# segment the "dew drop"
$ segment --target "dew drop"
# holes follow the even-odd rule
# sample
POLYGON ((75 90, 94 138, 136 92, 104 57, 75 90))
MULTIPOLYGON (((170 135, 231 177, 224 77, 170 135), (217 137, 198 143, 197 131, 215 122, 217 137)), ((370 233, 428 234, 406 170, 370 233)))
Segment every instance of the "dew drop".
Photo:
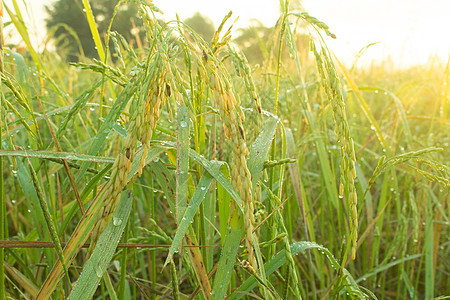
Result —
POLYGON ((87 10, 86 9, 82 9, 84 10, 82 11, 86 13, 87 10))
POLYGON ((206 187, 202 186, 201 189, 201 190, 205 191, 203 190, 206 190, 206 187))
POLYGON ((113 225, 116 226, 120 226, 122 223, 122 219, 114 216, 113 219, 113 225))
POLYGON ((96 274, 98 278, 101 278, 103 274, 103 273, 102 269, 100 265, 97 265, 97 267, 95 269, 96 274))
POLYGON ((375 126, 373 125, 371 125, 370 128, 371 130, 375 130, 375 126))
POLYGON ((180 126, 184 128, 187 127, 187 122, 183 121, 181 123, 180 121, 180 126))

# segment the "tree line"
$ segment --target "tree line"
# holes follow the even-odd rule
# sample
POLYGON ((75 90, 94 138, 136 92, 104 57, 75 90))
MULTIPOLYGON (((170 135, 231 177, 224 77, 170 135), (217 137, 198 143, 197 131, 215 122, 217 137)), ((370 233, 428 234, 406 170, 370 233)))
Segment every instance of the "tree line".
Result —
MULTIPOLYGON (((98 54, 96 50, 83 5, 82 0, 57 0, 53 4, 46 6, 47 17, 46 22, 47 31, 53 36, 56 48, 61 55, 65 55, 68 61, 78 61, 80 57, 97 58, 98 54)), ((252 25, 238 30, 234 41, 244 53, 251 64, 261 63, 264 59, 266 50, 266 44, 274 30, 255 20, 252 25)), ((121 5, 114 19, 111 29, 124 37, 132 47, 141 46, 140 41, 145 41, 145 34, 144 25, 139 16, 139 7, 137 3, 129 2, 121 5)), ((90 2, 100 36, 105 37, 118 0, 98 0, 90 2)), ((207 17, 197 12, 192 16, 184 20, 185 24, 189 26, 207 42, 211 41, 216 29, 213 22, 207 17)))

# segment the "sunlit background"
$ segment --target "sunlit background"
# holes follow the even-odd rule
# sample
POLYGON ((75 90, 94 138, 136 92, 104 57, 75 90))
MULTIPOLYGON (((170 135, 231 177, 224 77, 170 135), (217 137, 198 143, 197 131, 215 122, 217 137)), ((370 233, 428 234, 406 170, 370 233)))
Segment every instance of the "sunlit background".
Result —
MULTIPOLYGON (((352 63, 356 53, 362 48, 371 43, 379 42, 367 50, 359 63, 364 64, 391 59, 399 67, 428 63, 431 58, 445 63, 448 59, 450 50, 450 40, 448 31, 450 27, 450 19, 447 15, 450 11, 450 0, 344 0, 305 0, 301 2, 306 11, 328 24, 332 32, 338 36, 336 40, 328 39, 328 44, 340 59, 347 63, 352 63)), ((182 20, 191 17, 196 11, 210 18, 216 26, 231 9, 235 17, 239 17, 236 27, 247 27, 251 19, 259 19, 266 26, 273 26, 279 15, 279 0, 230 0, 226 1, 196 0, 177 0, 169 1, 153 1, 165 14, 161 17, 167 21, 175 18, 177 12, 182 20)), ((37 41, 42 40, 45 35, 44 25, 45 15, 44 5, 50 5, 53 0, 27 0, 29 10, 34 20, 29 21, 30 29, 35 35, 37 41)), ((11 1, 6 1, 7 5, 12 8, 11 1)))

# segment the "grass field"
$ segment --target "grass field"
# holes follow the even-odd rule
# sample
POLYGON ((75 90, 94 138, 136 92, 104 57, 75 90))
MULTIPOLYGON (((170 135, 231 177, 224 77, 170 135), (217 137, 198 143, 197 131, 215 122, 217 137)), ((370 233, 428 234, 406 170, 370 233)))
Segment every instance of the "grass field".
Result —
POLYGON ((180 21, 156 22, 157 8, 147 1, 140 1, 147 37, 142 48, 135 48, 117 34, 108 34, 113 49, 107 48, 96 31, 92 12, 86 6, 99 59, 81 58, 79 63, 68 64, 63 53, 35 51, 18 7, 5 9, 28 48, 23 53, 4 47, 2 57, 0 180, 1 193, 0 260, 0 299, 260 299, 446 299, 450 297, 449 133, 450 71, 448 62, 430 61, 429 65, 396 70, 389 62, 365 67, 342 65, 325 43, 333 37, 332 28, 306 13, 289 11, 287 0, 270 40, 264 41, 265 59, 258 65, 250 65, 232 40, 233 15, 226 16, 211 41, 205 41, 180 21), (309 46, 298 34, 309 34, 309 46))

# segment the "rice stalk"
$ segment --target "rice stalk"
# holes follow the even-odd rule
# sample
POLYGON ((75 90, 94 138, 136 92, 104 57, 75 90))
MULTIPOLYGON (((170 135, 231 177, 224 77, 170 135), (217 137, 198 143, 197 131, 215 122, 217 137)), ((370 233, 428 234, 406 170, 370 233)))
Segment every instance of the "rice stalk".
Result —
POLYGON ((345 108, 345 102, 340 85, 340 80, 333 63, 326 49, 322 47, 320 54, 312 42, 313 51, 316 58, 317 64, 322 80, 323 87, 327 94, 332 105, 334 118, 336 125, 335 129, 340 147, 340 171, 339 198, 343 199, 346 194, 351 215, 350 222, 352 247, 351 250, 351 256, 354 261, 356 257, 358 230, 358 220, 357 195, 354 180, 356 177, 356 171, 355 167, 356 157, 353 139, 350 134, 350 128, 347 120, 345 108))
MULTIPOLYGON (((69 275, 65 261, 61 244, 56 228, 55 224, 49 210, 48 206, 47 201, 43 192, 39 181, 30 160, 28 158, 28 163, 31 176, 36 192, 43 215, 44 215, 47 226, 49 232, 57 254, 60 261, 63 267, 67 279, 69 279, 69 275)), ((70 281, 69 284, 70 287, 70 281)))

